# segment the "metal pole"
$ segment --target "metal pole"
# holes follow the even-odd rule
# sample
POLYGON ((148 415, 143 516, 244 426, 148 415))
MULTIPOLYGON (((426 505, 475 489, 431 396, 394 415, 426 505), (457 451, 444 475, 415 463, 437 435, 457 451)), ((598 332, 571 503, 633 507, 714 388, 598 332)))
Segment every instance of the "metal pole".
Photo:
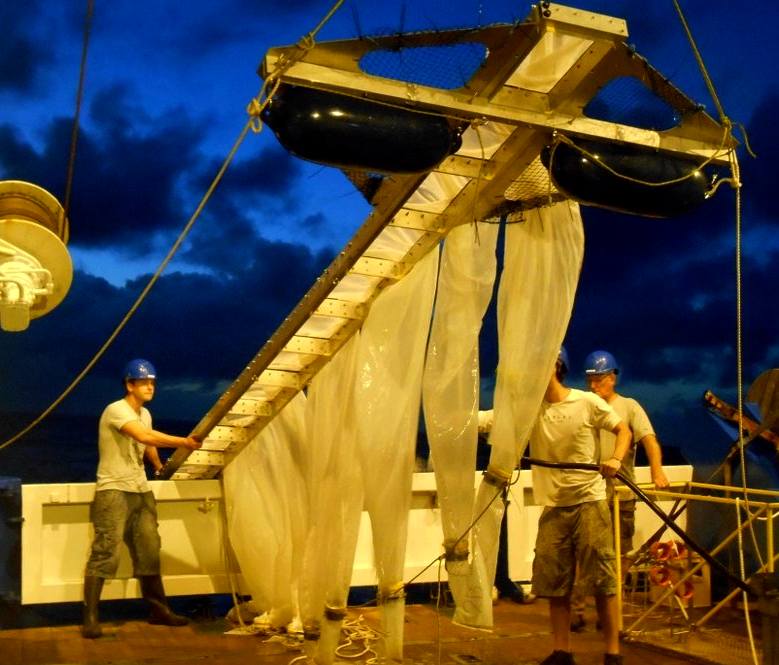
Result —
MULTIPOLYGON (((618 471, 616 477, 634 492, 673 531, 681 538, 683 542, 696 552, 712 566, 721 572, 735 585, 748 593, 752 590, 749 585, 731 573, 726 566, 712 556, 683 530, 634 483, 618 471)), ((535 466, 551 468, 578 470, 600 471, 600 466, 596 464, 576 463, 556 463, 527 457, 526 461, 535 466)))

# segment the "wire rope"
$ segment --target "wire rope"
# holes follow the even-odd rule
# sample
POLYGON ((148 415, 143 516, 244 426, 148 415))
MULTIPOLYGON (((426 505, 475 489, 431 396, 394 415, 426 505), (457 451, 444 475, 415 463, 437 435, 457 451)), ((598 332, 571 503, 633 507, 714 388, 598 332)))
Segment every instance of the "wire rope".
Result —
POLYGON ((83 96, 88 50, 94 12, 94 0, 87 0, 87 7, 84 25, 82 48, 76 97, 76 102, 72 127, 63 206, 63 213, 62 225, 68 217, 70 207, 72 186, 76 155, 80 121, 80 115, 83 96))

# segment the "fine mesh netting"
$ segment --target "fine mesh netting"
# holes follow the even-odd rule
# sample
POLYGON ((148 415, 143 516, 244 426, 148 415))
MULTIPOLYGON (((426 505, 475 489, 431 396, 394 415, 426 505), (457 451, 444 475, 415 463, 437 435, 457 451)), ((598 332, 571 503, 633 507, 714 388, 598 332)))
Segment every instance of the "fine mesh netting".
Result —
POLYGON ((427 354, 423 388, 426 430, 435 473, 446 554, 446 571, 457 608, 454 619, 462 624, 488 626, 491 622, 491 597, 481 594, 481 588, 492 581, 477 579, 474 584, 468 554, 472 551, 471 536, 468 529, 473 517, 474 489, 480 380, 478 342, 483 317, 491 299, 496 270, 495 252, 498 228, 495 224, 460 225, 450 233, 445 242, 438 284, 435 313, 427 354))
POLYGON ((508 201, 525 203, 546 200, 551 195, 557 194, 558 190, 550 181, 548 170, 543 165, 538 156, 516 180, 511 183, 504 193, 504 197, 508 201))
POLYGON ((393 49, 378 49, 365 54, 359 63, 362 70, 372 75, 445 89, 453 89, 465 86, 487 56, 487 48, 482 44, 474 42, 464 42, 457 44, 446 44, 435 46, 400 47, 393 49))
MULTIPOLYGON (((473 490, 479 382, 477 338, 493 286, 497 225, 461 226, 450 233, 439 277, 437 250, 430 253, 400 282, 385 290, 374 304, 363 327, 312 381, 306 398, 300 395, 266 428, 225 473, 232 543, 253 596, 274 626, 283 626, 299 610, 306 635, 306 654, 324 665, 333 661, 349 589, 360 516, 365 509, 371 517, 379 600, 383 615, 384 652, 392 659, 402 660, 405 544, 424 364, 426 415, 440 490, 444 538, 450 547, 467 529, 473 516, 486 513, 466 542, 465 557, 447 567, 457 606, 454 621, 483 628, 492 624, 491 593, 503 503, 494 501, 496 486, 484 484, 476 495, 473 490), (437 282, 436 321, 427 344, 437 282)), ((576 204, 568 202, 531 211, 523 223, 509 225, 499 307, 501 356, 490 467, 510 476, 521 450, 515 443, 526 438, 545 386, 546 365, 552 362, 568 321, 581 260, 581 222, 576 204)))
POLYGON ((586 116, 595 119, 618 123, 646 129, 662 131, 676 126, 680 119, 677 111, 664 100, 655 94, 635 77, 624 76, 614 79, 606 84, 585 107, 583 111, 586 116))

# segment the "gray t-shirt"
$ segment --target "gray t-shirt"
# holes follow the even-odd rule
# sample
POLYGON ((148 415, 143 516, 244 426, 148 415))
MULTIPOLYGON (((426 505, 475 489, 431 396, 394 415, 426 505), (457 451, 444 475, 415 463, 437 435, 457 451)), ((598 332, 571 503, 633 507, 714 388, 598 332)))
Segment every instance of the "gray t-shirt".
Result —
POLYGON ((121 428, 129 422, 137 421, 151 430, 152 421, 150 412, 142 406, 138 414, 124 398, 108 405, 102 413, 99 423, 99 458, 96 491, 111 489, 139 493, 150 491, 143 463, 145 446, 129 436, 121 432, 121 428))
MULTIPOLYGON (((609 404, 629 427, 632 433, 632 442, 629 450, 622 461, 620 472, 635 483, 635 460, 637 445, 645 436, 656 434, 645 411, 636 400, 617 394, 609 404)), ((616 439, 615 435, 608 431, 601 430, 599 438, 600 446, 600 460, 606 460, 613 456, 616 439)))
MULTIPOLYGON (((619 416, 603 399, 592 393, 570 388, 569 394, 561 402, 551 403, 544 401, 530 438, 530 446, 533 457, 552 462, 576 462, 592 464, 599 464, 597 432, 604 429, 613 430, 620 422, 619 416)), ((606 487, 605 480, 598 471, 550 469, 537 466, 533 468, 533 482, 534 498, 538 504, 546 506, 571 506, 590 501, 606 499, 606 487)))

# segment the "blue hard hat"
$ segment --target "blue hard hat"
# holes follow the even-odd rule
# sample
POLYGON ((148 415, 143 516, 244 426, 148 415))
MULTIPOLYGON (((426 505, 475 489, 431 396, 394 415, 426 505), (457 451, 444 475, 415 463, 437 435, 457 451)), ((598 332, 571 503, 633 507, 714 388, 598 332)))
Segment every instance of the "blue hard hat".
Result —
POLYGON ((606 350, 597 350, 590 353, 586 358, 584 362, 584 371, 585 375, 602 375, 612 373, 619 374, 619 366, 614 356, 606 350))
POLYGON ((156 379, 156 371, 152 363, 144 359, 133 359, 126 364, 123 375, 123 380, 152 379, 156 379))
POLYGON ((557 360, 560 361, 565 372, 569 370, 570 365, 569 364, 569 358, 566 350, 564 346, 561 346, 560 349, 557 360))

